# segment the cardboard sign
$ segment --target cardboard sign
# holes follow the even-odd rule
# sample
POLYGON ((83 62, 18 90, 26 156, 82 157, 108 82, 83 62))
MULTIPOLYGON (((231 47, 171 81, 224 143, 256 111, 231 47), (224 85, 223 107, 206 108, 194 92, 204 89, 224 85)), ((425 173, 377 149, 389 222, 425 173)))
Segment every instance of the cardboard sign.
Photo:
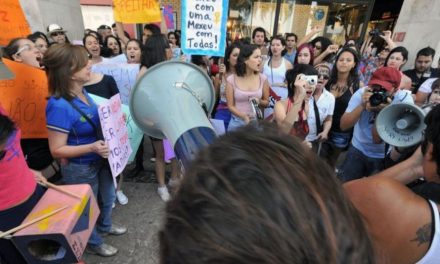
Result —
POLYGON ((76 198, 51 188, 48 189, 23 222, 26 223, 55 211, 61 208, 65 208, 57 213, 43 219, 15 233, 13 237, 14 244, 21 253, 28 263, 77 263, 81 258, 94 227, 100 212, 91 188, 89 184, 77 184, 75 185, 67 185, 60 187, 67 191, 76 195, 82 199, 76 198))
POLYGON ((117 94, 110 98, 109 100, 98 105, 98 112, 104 138, 108 145, 110 150, 110 154, 108 159, 113 177, 117 177, 123 170, 127 164, 130 155, 132 151, 129 141, 128 132, 125 124, 125 120, 123 115, 121 102, 119 94, 117 94))
POLYGON ((114 17, 115 21, 125 23, 131 23, 135 24, 140 23, 145 23, 160 22, 161 18, 160 7, 158 1, 154 0, 113 0, 114 10, 114 17))
POLYGON ((172 5, 168 5, 166 6, 165 6, 163 11, 164 15, 164 18, 166 23, 167 29, 175 30, 175 24, 173 13, 173 9, 172 5))
POLYGON ((123 104, 128 104, 131 91, 134 86, 136 82, 136 77, 138 73, 140 68, 140 64, 117 63, 107 62, 99 63, 92 66, 92 72, 100 73, 102 74, 111 75, 115 80, 118 87, 121 98, 123 104))
POLYGON ((206 1, 188 0, 184 0, 182 3, 182 49, 185 54, 224 56, 226 41, 226 27, 228 7, 228 0, 210 0, 206 1))
POLYGON ((31 31, 24 14, 20 4, 19 0, 2 0, 0 6, 0 46, 5 46, 14 38, 21 37, 25 37, 31 33, 31 31))
POLYGON ((0 80, 0 102, 7 112, 8 116, 13 119, 22 131, 22 138, 47 138, 46 119, 45 115, 48 93, 48 89, 47 78, 45 72, 39 69, 20 63, 15 62, 4 58, 3 61, 6 65, 15 75, 15 79, 9 80, 0 80))

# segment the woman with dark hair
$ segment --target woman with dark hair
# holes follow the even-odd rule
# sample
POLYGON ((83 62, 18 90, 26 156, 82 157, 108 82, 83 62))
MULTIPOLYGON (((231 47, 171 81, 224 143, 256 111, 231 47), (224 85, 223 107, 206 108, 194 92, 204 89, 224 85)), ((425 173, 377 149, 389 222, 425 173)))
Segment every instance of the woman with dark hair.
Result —
POLYGON ((90 80, 91 68, 91 62, 88 58, 87 50, 83 47, 69 44, 51 45, 44 59, 48 80, 50 96, 46 109, 46 115, 50 149, 53 156, 63 160, 61 167, 63 181, 67 184, 79 184, 86 183, 90 185, 99 202, 101 212, 95 227, 88 242, 88 252, 102 256, 114 256, 118 250, 110 245, 104 243, 102 238, 98 231, 102 234, 119 235, 126 233, 127 229, 113 224, 111 219, 112 205, 115 200, 115 189, 107 158, 110 151, 103 139, 97 106, 85 90, 84 85, 90 80))
POLYGON ((83 41, 84 46, 91 57, 91 61, 92 65, 105 61, 108 59, 102 57, 101 54, 101 45, 100 47, 99 37, 97 37, 93 34, 89 34, 84 36, 83 41))
POLYGON ((46 36, 44 33, 37 31, 38 32, 34 32, 34 33, 27 36, 28 39, 35 43, 36 48, 40 51, 43 56, 46 51, 47 51, 49 45, 48 44, 49 42, 46 36))
MULTIPOLYGON (((157 64, 171 59, 170 52, 166 51, 170 49, 169 44, 164 35, 157 34, 149 37, 148 38, 143 48, 141 60, 141 67, 137 77, 138 80, 152 67, 157 64)), ((162 200, 166 202, 171 199, 168 189, 165 182, 165 168, 164 151, 163 140, 151 137, 150 136, 155 153, 155 172, 159 185, 157 191, 162 200)), ((168 184, 172 187, 177 187, 179 183, 178 166, 176 159, 175 158, 171 160, 172 167, 171 178, 168 184)))
POLYGON ((228 108, 227 103, 226 94, 226 90, 227 78, 232 75, 237 73, 235 69, 240 51, 241 44, 237 42, 233 42, 226 50, 224 60, 224 64, 221 64, 219 70, 219 74, 217 74, 216 79, 215 86, 217 96, 219 99, 219 101, 214 118, 217 119, 224 120, 225 128, 227 131, 231 117, 231 113, 228 108))
POLYGON ((104 47, 106 47, 112 51, 110 55, 110 57, 113 57, 122 54, 122 50, 121 43, 119 39, 112 35, 108 36, 107 36, 104 41, 104 47))
POLYGON ((438 79, 434 81, 431 87, 432 92, 429 95, 427 99, 428 104, 436 104, 434 105, 440 104, 440 79, 438 79))
POLYGON ((340 153, 348 147, 352 136, 352 130, 346 131, 342 131, 340 127, 340 120, 345 111, 352 96, 359 88, 360 82, 357 68, 359 63, 359 56, 353 48, 345 47, 340 50, 336 57, 336 61, 331 73, 330 79, 326 88, 332 93, 335 98, 335 107, 333 117, 333 121, 329 136, 329 140, 323 143, 322 147, 323 147, 328 155, 327 159, 331 166, 335 166, 340 153))
POLYGON ((313 49, 314 57, 314 65, 316 65, 324 62, 329 64, 330 68, 332 66, 333 62, 334 55, 338 50, 338 45, 332 45, 332 43, 330 39, 323 37, 317 37, 309 43, 313 46, 314 50, 313 49))
POLYGON ((314 61, 313 48, 310 44, 306 43, 304 43, 297 48, 297 53, 294 62, 294 66, 298 65, 299 64, 308 64, 313 66, 314 61))
POLYGON ((167 39, 168 39, 171 45, 171 48, 179 48, 180 46, 180 37, 174 32, 169 32, 167 35, 167 39))
POLYGON ((34 42, 26 38, 15 38, 10 41, 7 46, 3 48, 4 53, 3 56, 8 59, 34 67, 41 68, 40 62, 42 57, 42 53, 40 51, 36 46, 34 42))
POLYGON ((399 87, 401 89, 403 89, 410 90, 412 86, 412 80, 401 71, 401 69, 407 61, 408 59, 408 50, 404 47, 400 46, 391 50, 385 60, 384 67, 391 67, 399 70, 402 76, 401 83, 399 87))
POLYGON ((250 45, 246 44, 241 47, 236 66, 236 74, 232 74, 227 78, 226 91, 227 106, 232 114, 229 126, 229 130, 233 130, 239 127, 247 124, 252 120, 256 120, 258 117, 255 112, 260 110, 254 108, 264 108, 268 106, 269 90, 269 85, 266 76, 260 73, 261 65, 262 63, 261 52, 257 45, 250 45), (251 101, 255 101, 255 107, 251 101))
POLYGON ((187 171, 176 197, 167 205, 164 226, 159 234, 161 263, 183 264, 234 263, 246 264, 263 263, 292 264, 315 263, 353 263, 366 264, 375 263, 375 254, 368 234, 361 217, 349 200, 332 170, 297 140, 289 136, 282 135, 272 127, 261 127, 255 128, 247 127, 227 134, 199 152, 187 171))
POLYGON ((315 38, 309 43, 313 46, 313 50, 314 58, 316 58, 320 55, 325 51, 326 51, 329 46, 332 45, 332 41, 329 39, 325 37, 320 36, 315 38))
POLYGON ((141 62, 142 46, 141 42, 139 40, 135 39, 131 39, 127 42, 126 47, 126 49, 127 63, 139 63, 141 62))
POLYGON ((309 100, 313 94, 317 83, 318 71, 313 66, 306 64, 298 64, 291 70, 287 71, 286 75, 288 95, 288 98, 279 101, 275 104, 274 111, 274 119, 283 133, 298 137, 304 141, 309 131, 309 129, 307 121, 309 109, 309 100), (314 77, 315 82, 309 81, 314 77))
POLYGON ((275 102, 282 99, 286 99, 288 94, 286 80, 285 76, 287 71, 293 68, 292 64, 288 60, 283 57, 286 52, 286 44, 285 39, 279 36, 276 36, 271 39, 268 57, 269 56, 267 63, 265 61, 263 68, 263 74, 265 74, 268 80, 271 89, 273 93, 271 96, 269 107, 265 109, 264 114, 266 118, 267 118, 273 114, 273 109, 275 102))

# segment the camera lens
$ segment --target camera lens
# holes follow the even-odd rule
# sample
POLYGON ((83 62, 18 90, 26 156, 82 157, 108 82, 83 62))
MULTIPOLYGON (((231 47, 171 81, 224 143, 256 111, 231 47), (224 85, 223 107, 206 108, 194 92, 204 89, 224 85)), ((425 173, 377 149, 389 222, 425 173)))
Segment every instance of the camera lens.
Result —
POLYGON ((386 100, 386 98, 383 93, 379 92, 374 92, 369 99, 370 105, 373 106, 377 106, 379 105, 386 100))

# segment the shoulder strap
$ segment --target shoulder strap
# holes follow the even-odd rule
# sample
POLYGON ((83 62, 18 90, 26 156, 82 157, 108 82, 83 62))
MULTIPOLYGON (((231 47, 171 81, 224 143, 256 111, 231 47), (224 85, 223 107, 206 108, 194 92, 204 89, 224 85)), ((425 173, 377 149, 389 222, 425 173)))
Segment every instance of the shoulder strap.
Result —
POLYGON ((320 120, 319 110, 317 106, 315 98, 313 98, 313 102, 315 115, 315 120, 316 124, 317 134, 321 133, 323 129, 320 120))
POLYGON ((104 139, 103 136, 102 131, 100 127, 98 128, 95 124, 80 108, 70 100, 67 100, 72 107, 83 117, 87 120, 87 122, 91 125, 95 132, 98 140, 102 140, 104 139))

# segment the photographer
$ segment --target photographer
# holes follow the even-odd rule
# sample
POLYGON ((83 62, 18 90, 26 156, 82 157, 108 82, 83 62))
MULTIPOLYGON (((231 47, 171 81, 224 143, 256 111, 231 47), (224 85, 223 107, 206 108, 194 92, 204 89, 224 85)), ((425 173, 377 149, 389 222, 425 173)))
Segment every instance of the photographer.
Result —
POLYGON ((369 83, 368 87, 360 89, 353 95, 345 112, 341 119, 340 126, 342 130, 348 130, 354 126, 353 138, 347 154, 347 156, 339 171, 338 176, 343 182, 348 181, 371 175, 384 169, 385 144, 378 139, 376 128, 374 124, 377 114, 385 107, 391 103, 402 102, 409 103, 413 103, 412 97, 406 92, 398 89, 401 81, 401 74, 397 69, 389 67, 383 67, 374 72, 369 83))

